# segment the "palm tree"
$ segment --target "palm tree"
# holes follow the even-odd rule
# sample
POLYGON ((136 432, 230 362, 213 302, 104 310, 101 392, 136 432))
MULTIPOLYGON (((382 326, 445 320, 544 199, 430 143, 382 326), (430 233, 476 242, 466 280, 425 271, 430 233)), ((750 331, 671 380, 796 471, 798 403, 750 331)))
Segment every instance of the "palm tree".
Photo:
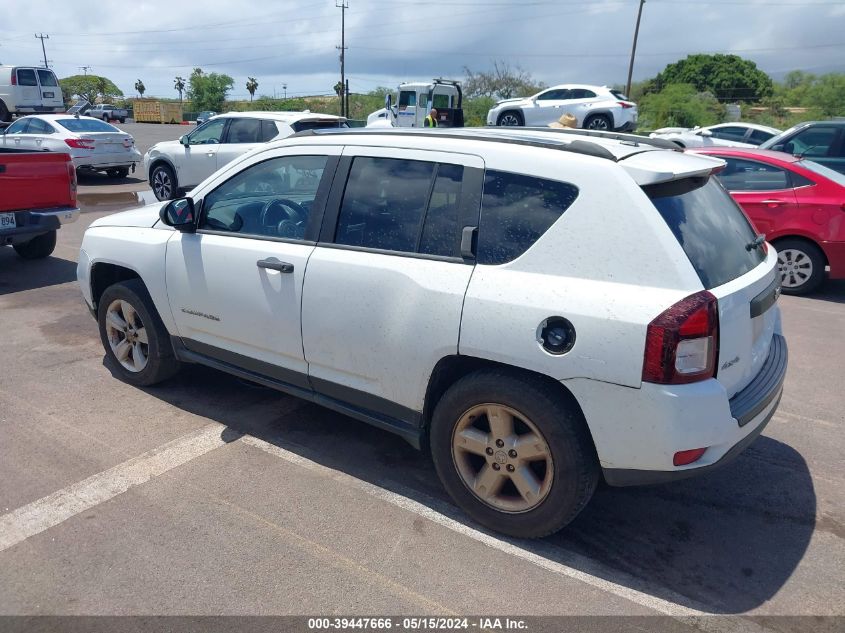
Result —
POLYGON ((254 77, 248 77, 248 81, 246 83, 246 87, 250 95, 250 101, 252 101, 254 95, 259 85, 257 81, 254 77))
POLYGON ((181 77, 177 76, 174 81, 174 88, 179 94, 180 103, 182 102, 183 92, 186 86, 185 79, 181 77))
POLYGON ((145 87, 141 79, 138 79, 135 84, 134 87, 139 94, 142 98, 145 91, 145 87))

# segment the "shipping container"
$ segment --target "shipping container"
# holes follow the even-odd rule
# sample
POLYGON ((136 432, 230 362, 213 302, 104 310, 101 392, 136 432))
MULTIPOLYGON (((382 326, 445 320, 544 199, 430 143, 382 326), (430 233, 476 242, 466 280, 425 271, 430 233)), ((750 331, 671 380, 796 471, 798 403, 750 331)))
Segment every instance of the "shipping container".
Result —
POLYGON ((178 124, 182 122, 183 118, 182 106, 178 103, 164 102, 156 100, 142 99, 135 99, 133 111, 135 122, 164 123, 174 123, 178 124))

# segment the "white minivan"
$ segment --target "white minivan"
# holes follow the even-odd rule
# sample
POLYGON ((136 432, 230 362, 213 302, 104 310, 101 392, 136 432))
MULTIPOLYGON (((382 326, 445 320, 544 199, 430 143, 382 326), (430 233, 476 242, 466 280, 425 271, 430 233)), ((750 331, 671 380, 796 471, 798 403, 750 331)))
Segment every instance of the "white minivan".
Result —
POLYGON ((61 88, 53 71, 47 68, 23 67, 0 65, 0 121, 10 122, 13 114, 19 115, 38 113, 53 113, 64 112, 65 108, 61 88))

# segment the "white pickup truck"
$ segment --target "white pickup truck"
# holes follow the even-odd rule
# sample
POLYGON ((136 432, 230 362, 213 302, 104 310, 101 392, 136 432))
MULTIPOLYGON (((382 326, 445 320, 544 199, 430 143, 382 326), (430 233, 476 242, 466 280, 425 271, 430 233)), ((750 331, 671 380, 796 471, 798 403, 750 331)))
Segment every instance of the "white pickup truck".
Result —
POLYGON ((116 107, 110 104, 97 104, 85 113, 87 116, 91 116, 107 122, 111 120, 117 120, 121 123, 125 123, 128 113, 126 109, 116 107))

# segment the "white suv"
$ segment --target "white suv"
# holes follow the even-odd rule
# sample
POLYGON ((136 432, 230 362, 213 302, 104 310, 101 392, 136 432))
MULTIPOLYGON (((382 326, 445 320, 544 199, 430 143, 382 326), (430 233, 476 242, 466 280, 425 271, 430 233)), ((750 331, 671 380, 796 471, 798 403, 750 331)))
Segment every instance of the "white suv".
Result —
POLYGON ((249 112, 229 113, 215 116, 177 140, 162 142, 151 147, 144 157, 144 172, 147 176, 157 199, 162 201, 171 199, 184 190, 191 189, 216 171, 236 158, 262 144, 275 139, 282 139, 302 130, 347 127, 345 117, 305 112, 249 112))
POLYGON ((299 396, 395 433, 419 447, 430 447, 439 477, 456 502, 480 523, 516 537, 537 537, 556 531, 574 518, 590 498, 601 475, 611 486, 663 482, 703 472, 728 462, 757 437, 778 406, 787 364, 778 300, 777 254, 765 243, 712 174, 723 161, 662 149, 668 143, 630 137, 621 141, 566 131, 464 130, 310 132, 264 146, 219 171, 186 198, 96 220, 84 234, 77 274, 87 305, 97 319, 107 358, 124 381, 149 386, 172 376, 183 363, 200 363, 299 396))
POLYGON ((563 84, 546 89, 531 97, 508 99, 497 102, 495 106, 489 110, 486 122, 488 126, 515 126, 544 127, 558 120, 565 114, 572 114, 576 120, 576 127, 604 131, 632 131, 636 128, 638 116, 637 106, 622 93, 602 86, 571 84, 563 84))

